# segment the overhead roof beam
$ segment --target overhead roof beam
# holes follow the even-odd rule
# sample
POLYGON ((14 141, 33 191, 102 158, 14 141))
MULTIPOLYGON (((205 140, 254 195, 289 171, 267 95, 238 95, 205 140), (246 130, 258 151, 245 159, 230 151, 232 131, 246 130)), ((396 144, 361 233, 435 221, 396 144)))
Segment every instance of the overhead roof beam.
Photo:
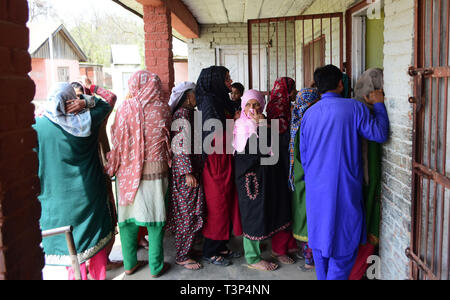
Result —
POLYGON ((199 38, 200 30, 199 25, 196 19, 190 11, 186 6, 181 0, 135 0, 145 6, 152 6, 156 7, 164 5, 171 11, 172 23, 172 27, 185 38, 199 38))

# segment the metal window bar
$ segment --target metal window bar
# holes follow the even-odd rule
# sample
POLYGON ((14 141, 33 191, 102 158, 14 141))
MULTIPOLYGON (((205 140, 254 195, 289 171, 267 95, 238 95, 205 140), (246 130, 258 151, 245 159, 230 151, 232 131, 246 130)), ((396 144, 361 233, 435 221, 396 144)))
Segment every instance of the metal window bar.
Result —
POLYGON ((414 79, 414 97, 410 97, 410 102, 414 104, 413 158, 411 224, 411 246, 405 251, 411 261, 410 266, 410 279, 450 279, 450 204, 448 200, 450 195, 450 170, 447 170, 447 155, 448 101, 450 69, 449 61, 450 9, 450 0, 415 0, 416 17, 415 66, 410 68, 410 74, 414 79))
POLYGON ((66 239, 69 253, 71 258, 72 264, 72 266, 74 270, 74 275, 76 280, 81 280, 81 272, 76 249, 74 241, 72 231, 73 233, 73 227, 71 226, 66 226, 64 227, 42 231, 42 237, 45 238, 57 235, 65 234, 66 239))
POLYGON ((328 14, 321 14, 257 19, 248 20, 248 82, 251 90, 258 81, 260 91, 267 95, 270 94, 270 90, 274 81, 282 74, 288 77, 293 77, 296 81, 298 85, 306 86, 305 77, 306 71, 305 67, 306 63, 310 66, 309 75, 311 77, 314 69, 322 63, 329 62, 331 65, 339 54, 339 63, 337 66, 343 70, 344 65, 343 60, 343 13, 330 13, 328 14), (312 59, 310 57, 308 64, 305 58, 305 47, 310 41, 313 42, 310 47, 312 59), (266 52, 267 53, 265 70, 261 61, 261 47, 265 46, 267 47, 266 52), (252 52, 257 49, 259 61, 255 70, 253 65, 252 52), (261 79, 266 71, 268 84, 267 88, 262 86, 261 79), (262 35, 261 24, 267 25, 267 40, 262 35), (279 27, 280 23, 284 23, 284 42, 282 41, 283 35, 278 31, 283 29, 279 27), (329 47, 329 57, 325 58, 328 54, 326 50, 317 51, 317 46, 323 47, 325 49, 329 47), (316 47, 314 44, 317 36, 326 38, 323 44, 318 38, 316 47), (334 42, 333 38, 340 41, 336 46, 340 49, 333 49, 334 42), (302 74, 304 80, 299 83, 297 76, 302 74), (284 63, 285 67, 284 73, 279 65, 284 63), (338 27, 333 26, 333 22, 339 23, 338 27), (325 24, 322 20, 329 20, 329 24, 325 24), (320 22, 320 26, 315 24, 315 21, 320 22), (325 29, 327 25, 329 26, 329 31, 325 29), (318 52, 322 58, 318 59, 318 52), (252 39, 258 34, 258 38, 252 39), (261 45, 267 41, 267 45, 261 45), (273 55, 277 56, 273 60, 273 55), (256 83, 253 79, 256 78, 256 83))

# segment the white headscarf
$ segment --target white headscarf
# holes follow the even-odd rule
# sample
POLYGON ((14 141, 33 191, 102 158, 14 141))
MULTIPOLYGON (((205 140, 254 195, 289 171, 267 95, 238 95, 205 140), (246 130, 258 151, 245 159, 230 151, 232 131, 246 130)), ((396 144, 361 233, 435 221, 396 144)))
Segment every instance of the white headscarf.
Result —
POLYGON ((174 111, 178 105, 183 96, 186 91, 191 90, 195 90, 196 86, 196 84, 192 82, 183 82, 181 83, 180 83, 172 89, 172 93, 170 97, 169 103, 172 113, 174 113, 174 111))
POLYGON ((87 137, 91 135, 91 119, 90 110, 86 109, 76 114, 67 114, 65 110, 65 104, 67 100, 77 99, 75 91, 70 83, 57 83, 53 88, 50 94, 44 114, 48 119, 62 127, 67 132, 77 137, 87 137))

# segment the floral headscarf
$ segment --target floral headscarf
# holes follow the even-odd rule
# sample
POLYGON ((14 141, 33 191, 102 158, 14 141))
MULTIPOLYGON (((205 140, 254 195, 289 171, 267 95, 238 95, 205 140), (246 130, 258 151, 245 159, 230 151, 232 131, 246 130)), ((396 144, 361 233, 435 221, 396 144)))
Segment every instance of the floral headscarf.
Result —
POLYGON ((289 185, 292 191, 296 190, 295 189, 294 180, 294 167, 295 139, 298 131, 300 127, 302 119, 306 110, 318 101, 320 97, 318 90, 314 88, 307 88, 300 91, 297 96, 295 105, 292 114, 289 151, 290 155, 289 183, 289 185))
POLYGON ((138 71, 129 80, 130 99, 125 100, 118 109, 114 123, 111 128, 112 150, 107 155, 108 163, 106 167, 109 176, 117 175, 120 193, 119 202, 121 206, 132 205, 140 183, 143 170, 144 162, 167 162, 170 166, 170 128, 171 112, 168 103, 168 99, 163 99, 161 95, 161 81, 157 75, 147 71, 138 71))
POLYGON ((272 90, 269 104, 267 106, 267 114, 269 125, 272 119, 279 119, 280 123, 279 133, 282 134, 289 130, 290 123, 291 119, 291 112, 290 110, 291 106, 290 102, 289 95, 295 87, 295 81, 291 78, 287 77, 283 77, 276 80, 276 81, 272 90))

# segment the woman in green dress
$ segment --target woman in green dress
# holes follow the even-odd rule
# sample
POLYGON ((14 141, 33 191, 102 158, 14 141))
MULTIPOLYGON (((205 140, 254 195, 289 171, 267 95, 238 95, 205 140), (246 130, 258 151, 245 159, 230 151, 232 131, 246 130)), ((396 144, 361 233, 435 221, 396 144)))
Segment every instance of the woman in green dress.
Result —
POLYGON ((314 265, 312 255, 312 251, 308 246, 308 237, 306 211, 306 196, 304 176, 304 171, 301 162, 299 144, 300 146, 300 127, 303 116, 307 109, 319 100, 320 96, 317 90, 313 88, 302 89, 298 94, 292 113, 291 126, 291 137, 289 149, 290 155, 289 186, 293 192, 292 197, 293 224, 292 226, 294 238, 302 242, 302 248, 300 252, 305 260, 305 266, 301 268, 304 271, 312 270, 314 265))
MULTIPOLYGON (((98 153, 98 140, 99 130, 104 119, 111 112, 111 106, 106 102, 95 97, 84 96, 84 99, 78 100, 73 87, 68 83, 58 83, 50 94, 43 116, 37 118, 34 127, 37 133, 38 143, 37 151, 39 160, 39 169, 38 174, 41 186, 41 193, 39 197, 42 209, 40 223, 42 231, 71 225, 78 257, 81 266, 82 280, 87 278, 85 262, 90 261, 89 268, 89 275, 95 279, 106 279, 106 271, 107 257, 105 249, 114 234, 105 177, 98 153)), ((71 266, 71 260, 64 235, 60 235, 42 239, 47 265, 56 265, 71 266)), ((73 270, 69 268, 69 279, 73 279, 73 270)))

